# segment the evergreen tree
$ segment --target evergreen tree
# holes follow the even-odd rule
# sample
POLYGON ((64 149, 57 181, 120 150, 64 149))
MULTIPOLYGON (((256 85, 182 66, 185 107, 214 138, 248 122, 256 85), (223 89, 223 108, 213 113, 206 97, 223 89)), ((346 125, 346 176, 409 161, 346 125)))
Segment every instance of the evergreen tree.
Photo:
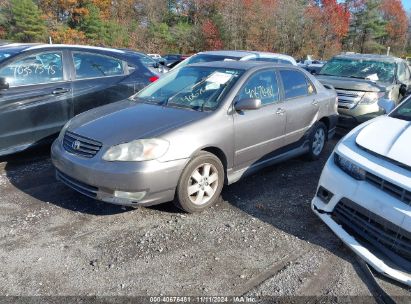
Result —
POLYGON ((10 30, 8 38, 22 42, 31 42, 40 41, 44 39, 46 30, 45 23, 41 16, 41 12, 35 3, 31 0, 11 0, 10 2, 11 6, 10 11, 11 15, 10 30))
MULTIPOLYGON (((368 0, 360 6, 357 5, 352 13, 352 22, 350 26, 349 39, 350 49, 356 50, 362 53, 367 52, 374 52, 382 51, 384 48, 380 42, 386 35, 386 23, 383 19, 380 10, 381 0, 368 0)), ((356 2, 355 0, 351 2, 356 2)))
POLYGON ((80 23, 80 29, 84 32, 86 37, 90 40, 97 42, 101 42, 104 38, 104 34, 105 30, 103 21, 101 20, 99 8, 92 4, 87 5, 88 14, 83 17, 80 23))

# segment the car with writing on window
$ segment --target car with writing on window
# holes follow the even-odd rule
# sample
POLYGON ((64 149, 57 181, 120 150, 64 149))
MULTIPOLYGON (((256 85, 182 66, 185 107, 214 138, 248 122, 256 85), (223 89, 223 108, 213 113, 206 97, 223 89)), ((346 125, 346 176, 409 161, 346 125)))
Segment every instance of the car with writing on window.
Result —
POLYGON ((76 115, 95 107, 121 100, 134 94, 150 83, 158 79, 159 75, 146 61, 152 59, 143 54, 126 50, 121 50, 95 47, 67 45, 19 44, 7 44, 0 47, 0 156, 20 151, 35 144, 44 142, 52 136, 56 136, 67 121, 76 115))
POLYGON ((68 122, 52 146, 52 158, 57 178, 73 189, 87 196, 110 203, 126 205, 151 205, 174 200, 178 207, 188 212, 201 211, 214 203, 219 197, 223 184, 230 184, 263 167, 304 153, 308 158, 317 159, 323 150, 328 138, 334 134, 337 117, 337 103, 335 91, 327 89, 307 72, 291 65, 278 65, 264 62, 242 61, 220 61, 190 65, 167 73, 156 82, 126 100, 98 108, 79 115, 68 122))
POLYGON ((410 151, 411 135, 411 97, 407 97, 396 109, 385 116, 381 116, 366 122, 350 132, 338 143, 323 170, 319 183, 317 193, 312 202, 312 209, 343 242, 375 269, 379 272, 401 282, 411 286, 411 155, 410 151))
POLYGON ((200 52, 189 57, 172 68, 177 69, 190 64, 198 63, 202 62, 223 61, 258 61, 275 63, 282 64, 288 64, 292 65, 297 66, 297 63, 293 57, 283 54, 273 53, 267 52, 247 51, 237 50, 233 51, 225 50, 219 51, 210 51, 200 52))
POLYGON ((399 104, 404 97, 408 95, 411 89, 411 75, 409 67, 403 59, 391 56, 349 53, 335 56, 325 64, 317 75, 317 79, 324 84, 331 85, 336 89, 339 100, 338 110, 340 115, 338 125, 343 128, 349 129, 368 120, 376 117, 385 114, 384 109, 381 105, 381 102, 385 103, 389 101, 395 106, 399 104))

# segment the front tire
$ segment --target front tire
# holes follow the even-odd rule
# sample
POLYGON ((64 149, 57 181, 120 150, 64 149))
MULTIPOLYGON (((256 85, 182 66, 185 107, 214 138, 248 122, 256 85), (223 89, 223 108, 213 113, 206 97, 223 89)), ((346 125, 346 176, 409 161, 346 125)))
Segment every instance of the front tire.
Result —
POLYGON ((317 122, 314 127, 310 135, 309 140, 309 150, 306 156, 307 160, 315 160, 319 159, 323 151, 327 141, 327 135, 328 133, 326 125, 322 122, 317 122))
POLYGON ((219 158, 213 154, 203 151, 201 151, 189 162, 183 171, 176 189, 176 195, 174 203, 177 207, 189 213, 200 212, 212 205, 219 199, 224 182, 224 168, 219 158))

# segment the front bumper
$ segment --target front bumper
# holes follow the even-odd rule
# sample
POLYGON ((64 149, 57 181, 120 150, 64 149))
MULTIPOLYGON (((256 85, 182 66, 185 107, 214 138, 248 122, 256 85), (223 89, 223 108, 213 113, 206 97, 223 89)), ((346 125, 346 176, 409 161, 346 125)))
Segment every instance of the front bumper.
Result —
POLYGON ((353 109, 338 108, 339 116, 338 123, 338 127, 346 129, 351 129, 365 122, 374 118, 385 114, 383 110, 379 108, 378 104, 364 105, 356 105, 353 109))
POLYGON ((51 156, 53 164, 56 169, 56 177, 70 187, 83 194, 96 199, 115 204, 124 205, 152 205, 174 200, 175 191, 179 178, 188 160, 184 159, 166 162, 160 162, 156 160, 143 162, 108 162, 103 160, 97 155, 92 158, 84 158, 70 153, 66 151, 57 139, 53 144, 51 150, 51 156), (138 199, 124 198, 124 193, 131 193, 135 197, 142 197, 138 199), (121 197, 117 193, 123 193, 121 197))
POLYGON ((400 227, 403 222, 405 217, 409 215, 409 207, 402 202, 365 181, 357 181, 341 170, 334 163, 332 156, 328 161, 323 171, 319 185, 319 189, 325 189, 332 194, 324 197, 320 195, 313 198, 311 206, 314 212, 343 242, 377 271, 391 278, 407 285, 411 286, 411 272, 398 265, 382 251, 355 232, 347 226, 336 221, 336 213, 337 205, 346 199, 356 203, 362 209, 383 219, 390 226, 400 227))

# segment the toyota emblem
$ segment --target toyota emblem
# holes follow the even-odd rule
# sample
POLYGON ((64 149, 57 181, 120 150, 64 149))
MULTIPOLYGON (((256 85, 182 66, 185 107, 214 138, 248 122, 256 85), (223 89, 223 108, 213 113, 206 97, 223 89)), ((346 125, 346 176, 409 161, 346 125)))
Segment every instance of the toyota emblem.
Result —
POLYGON ((75 150, 79 150, 81 146, 81 142, 77 140, 75 140, 72 144, 72 148, 75 150))

